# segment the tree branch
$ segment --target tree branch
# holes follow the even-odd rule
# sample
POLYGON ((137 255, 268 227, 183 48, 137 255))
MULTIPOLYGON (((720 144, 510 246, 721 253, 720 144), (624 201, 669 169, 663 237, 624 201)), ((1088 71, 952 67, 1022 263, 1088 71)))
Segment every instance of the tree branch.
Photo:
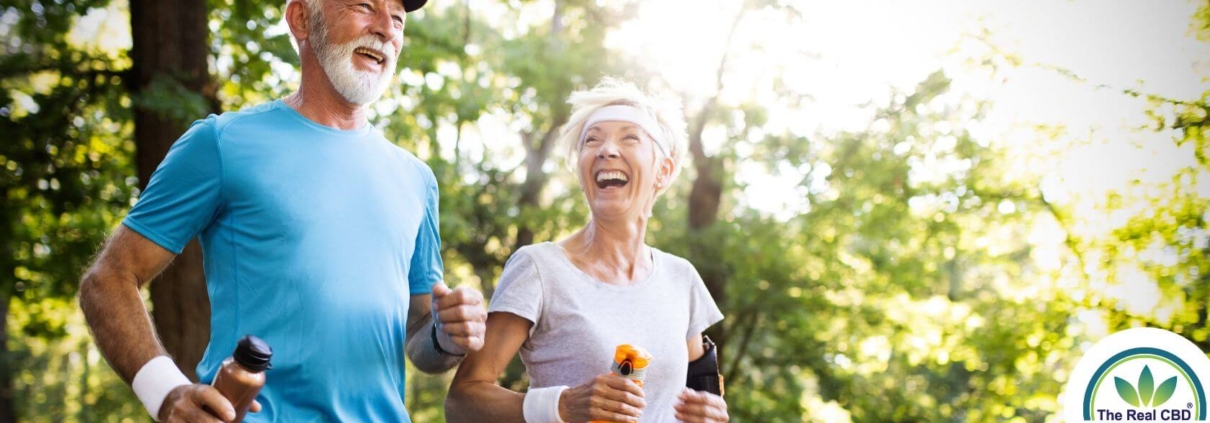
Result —
POLYGON ((725 373, 724 379, 735 380, 736 375, 742 358, 746 355, 756 328, 761 320, 761 315, 758 314, 753 307, 748 307, 742 312, 735 326, 740 327, 742 323, 747 322, 747 324, 742 326, 743 334, 741 337, 741 342, 736 352, 731 358, 731 362, 725 373))

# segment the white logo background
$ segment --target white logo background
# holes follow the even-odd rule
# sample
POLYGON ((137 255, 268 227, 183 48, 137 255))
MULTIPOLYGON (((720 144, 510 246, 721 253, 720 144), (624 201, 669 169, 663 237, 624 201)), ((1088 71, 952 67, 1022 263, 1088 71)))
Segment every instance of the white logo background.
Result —
MULTIPOLYGON (((1147 357, 1123 362, 1106 375, 1098 388, 1091 421, 1104 421, 1097 418, 1096 409, 1113 409, 1123 411, 1130 409, 1145 411, 1171 409, 1191 409, 1186 406, 1190 403, 1196 404, 1195 393, 1176 369, 1163 361, 1147 357), (1121 377, 1137 389, 1138 381, 1144 365, 1150 368, 1156 388, 1171 376, 1178 376, 1176 389, 1172 397, 1158 407, 1133 407, 1121 399, 1116 390, 1114 377, 1121 377)), ((1096 370, 1114 355, 1133 348, 1149 347, 1167 351, 1184 361, 1199 378, 1204 390, 1210 388, 1210 358, 1190 341, 1174 333, 1165 330, 1152 328, 1134 328, 1115 333, 1094 344, 1079 361, 1072 373, 1062 394, 1063 413, 1064 421, 1070 423, 1085 422, 1082 415, 1084 394, 1096 370)))

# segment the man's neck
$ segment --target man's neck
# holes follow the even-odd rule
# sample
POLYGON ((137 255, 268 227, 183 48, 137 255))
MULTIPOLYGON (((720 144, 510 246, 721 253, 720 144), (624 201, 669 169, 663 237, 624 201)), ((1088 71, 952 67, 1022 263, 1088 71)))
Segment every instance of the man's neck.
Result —
POLYGON ((283 100, 286 104, 308 119, 322 125, 342 130, 352 130, 362 128, 367 122, 367 112, 364 106, 352 103, 346 100, 332 85, 323 69, 316 60, 306 60, 312 58, 304 58, 303 63, 302 81, 298 91, 288 96, 283 100))

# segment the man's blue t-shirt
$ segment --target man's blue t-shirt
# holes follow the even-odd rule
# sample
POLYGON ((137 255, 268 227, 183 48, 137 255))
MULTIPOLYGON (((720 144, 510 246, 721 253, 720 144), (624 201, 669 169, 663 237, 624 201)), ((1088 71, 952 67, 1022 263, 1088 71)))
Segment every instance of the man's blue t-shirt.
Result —
POLYGON ((123 224, 178 255, 190 239, 197 235, 203 248, 205 273, 212 311, 210 342, 197 370, 201 382, 211 382, 223 360, 231 355, 239 338, 248 333, 262 338, 273 347, 272 368, 259 398, 264 411, 249 415, 246 421, 410 421, 405 410, 405 337, 410 295, 431 294, 431 286, 442 279, 443 265, 439 252, 437 183, 431 169, 413 155, 387 141, 371 124, 359 130, 343 131, 313 123, 279 100, 242 111, 199 119, 172 147, 123 224))

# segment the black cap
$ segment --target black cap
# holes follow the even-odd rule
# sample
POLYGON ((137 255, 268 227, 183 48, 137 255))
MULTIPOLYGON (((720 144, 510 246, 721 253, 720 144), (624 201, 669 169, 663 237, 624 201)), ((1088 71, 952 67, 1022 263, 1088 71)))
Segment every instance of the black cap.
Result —
POLYGON ((233 359, 242 366, 254 372, 260 372, 270 368, 270 361, 272 354, 272 349, 266 342, 252 335, 247 335, 239 340, 236 348, 233 354, 233 359))
POLYGON ((405 7, 405 12, 412 12, 421 8, 426 4, 427 0, 402 0, 405 7))

